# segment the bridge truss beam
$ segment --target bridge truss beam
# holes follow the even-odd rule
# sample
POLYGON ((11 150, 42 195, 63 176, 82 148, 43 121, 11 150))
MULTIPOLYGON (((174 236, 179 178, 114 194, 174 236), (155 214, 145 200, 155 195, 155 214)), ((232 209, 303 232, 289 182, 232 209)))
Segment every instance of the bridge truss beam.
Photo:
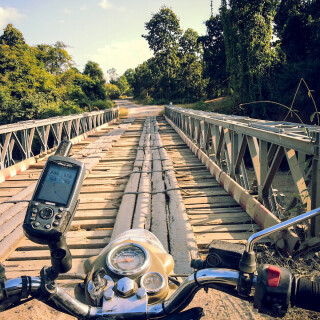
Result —
MULTIPOLYGON (((319 162, 320 146, 320 128, 318 127, 287 122, 276 122, 253 119, 248 117, 225 115, 214 113, 180 108, 170 105, 165 107, 165 114, 179 128, 185 133, 188 138, 226 173, 252 195, 258 199, 265 207, 278 216, 284 215, 293 208, 300 213, 305 212, 320 206, 320 166, 319 162), (279 189, 275 178, 281 166, 289 169, 291 182, 296 192, 286 195, 287 199, 285 206, 280 199, 285 192, 279 189)), ((309 236, 320 237, 320 221, 316 217, 309 228, 309 236)))
POLYGON ((108 110, 97 111, 75 115, 62 116, 40 120, 31 120, 0 126, 0 170, 11 166, 19 162, 30 158, 40 153, 46 152, 49 149, 59 144, 61 140, 65 139, 69 140, 111 121, 119 116, 119 108, 106 109, 108 110))

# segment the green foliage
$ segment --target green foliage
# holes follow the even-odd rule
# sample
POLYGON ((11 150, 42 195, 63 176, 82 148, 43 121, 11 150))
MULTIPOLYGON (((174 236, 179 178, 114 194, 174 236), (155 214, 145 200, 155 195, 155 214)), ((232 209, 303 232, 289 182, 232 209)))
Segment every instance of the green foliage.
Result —
POLYGON ((133 71, 128 72, 128 81, 132 87, 134 96, 149 103, 156 101, 172 101, 176 100, 191 101, 195 101, 204 97, 205 93, 206 80, 203 78, 202 59, 202 50, 201 46, 198 42, 198 35, 193 29, 188 29, 183 33, 180 27, 179 20, 172 10, 164 6, 157 13, 153 15, 150 21, 144 25, 149 34, 142 36, 148 41, 150 49, 154 51, 154 57, 141 64, 133 71))
POLYGON ((91 110, 92 111, 99 109, 97 110, 102 110, 111 108, 115 107, 115 104, 110 100, 97 100, 95 101, 90 102, 91 110))
POLYGON ((193 105, 192 109, 205 111, 209 111, 208 105, 202 101, 199 101, 193 105))
POLYGON ((125 75, 123 75, 116 80, 111 81, 110 83, 116 85, 118 88, 120 92, 120 96, 123 96, 130 92, 131 89, 127 79, 125 75))
POLYGON ((155 15, 154 13, 150 21, 145 24, 145 28, 149 34, 141 36, 148 41, 150 49, 154 51, 155 54, 163 52, 167 52, 177 50, 178 46, 178 41, 180 37, 182 32, 180 28, 179 20, 173 11, 164 5, 155 15))
POLYGON ((132 88, 134 83, 134 78, 135 70, 131 68, 129 69, 127 69, 124 74, 124 75, 126 78, 130 87, 132 88))
POLYGON ((83 74, 86 75, 92 80, 90 84, 87 83, 83 88, 85 92, 85 93, 89 98, 91 100, 104 100, 108 97, 107 96, 105 88, 105 84, 106 82, 104 78, 102 69, 100 67, 97 63, 90 61, 85 65, 85 68, 83 74))
POLYGON ((215 15, 217 16, 212 16, 205 22, 207 30, 207 34, 204 36, 198 38, 198 41, 202 43, 204 52, 203 59, 204 68, 203 70, 204 78, 208 79, 206 90, 208 97, 213 98, 220 97, 226 95, 228 91, 229 79, 229 73, 227 72, 226 65, 225 38, 224 40, 223 26, 221 19, 221 15, 215 15))
POLYGON ((70 56, 66 50, 67 46, 62 42, 57 42, 54 46, 44 44, 38 45, 34 48, 36 58, 43 63, 44 66, 47 71, 52 74, 60 74, 69 69, 72 64, 72 60, 70 56))
MULTIPOLYGON (((227 65, 227 70, 230 74, 230 85, 236 98, 240 102, 246 102, 264 99, 270 92, 268 89, 269 76, 277 60, 277 51, 271 46, 272 32, 272 22, 275 15, 277 0, 256 0, 252 1, 246 0, 242 1, 230 0, 228 4, 223 0, 222 3, 221 13, 225 42, 227 65)), ((261 108, 253 109, 250 115, 256 117, 265 111, 261 108)))
POLYGON ((22 34, 18 29, 14 28, 12 24, 8 24, 4 31, 3 35, 0 36, 0 43, 5 45, 12 46, 16 46, 23 45, 26 43, 22 34))
POLYGON ((74 114, 78 113, 82 113, 83 111, 80 107, 76 105, 71 103, 65 104, 61 104, 57 102, 50 102, 52 103, 42 104, 39 109, 39 117, 37 118, 43 119, 50 118, 48 117, 62 116, 74 114))
POLYGON ((180 66, 177 77, 178 79, 177 92, 178 92, 177 96, 182 97, 183 102, 191 102, 202 99, 205 95, 205 91, 206 81, 203 77, 202 58, 202 49, 198 40, 199 37, 196 31, 188 28, 180 39, 180 50, 179 52, 180 66))
MULTIPOLYGON (((279 4, 275 18, 275 30, 278 37, 278 46, 280 51, 284 58, 274 74, 272 74, 272 79, 275 100, 287 105, 291 105, 294 96, 295 98, 294 105, 297 110, 303 122, 314 122, 318 117, 309 118, 313 114, 317 115, 315 105, 320 105, 320 16, 320 2, 315 0, 305 1, 300 1, 296 0, 288 1, 282 0, 279 4), (310 89, 302 88, 295 97, 295 93, 301 78, 305 80, 310 89)), ((291 121, 297 119, 289 117, 291 121)))
POLYGON ((106 92, 109 98, 112 99, 117 99, 119 98, 121 93, 120 90, 117 85, 109 83, 107 84, 106 85, 106 92))
POLYGON ((108 108, 111 102, 106 101, 105 81, 100 67, 96 63, 88 62, 84 74, 72 66, 73 62, 66 50, 66 45, 59 41, 54 46, 42 44, 31 48, 25 42, 22 33, 9 24, 0 37, 0 124, 5 124, 23 120, 43 118, 60 115, 67 115, 93 109, 95 104, 100 108, 108 108))

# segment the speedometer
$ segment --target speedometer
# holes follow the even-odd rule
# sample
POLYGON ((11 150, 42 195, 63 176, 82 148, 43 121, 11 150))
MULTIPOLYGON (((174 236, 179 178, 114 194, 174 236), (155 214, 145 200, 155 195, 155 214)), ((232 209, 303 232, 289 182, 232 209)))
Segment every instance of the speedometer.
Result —
POLYGON ((145 249, 141 246, 137 244, 133 243, 126 243, 117 246, 111 250, 108 254, 107 259, 107 265, 110 270, 115 273, 121 275, 132 275, 139 274, 147 269, 150 263, 149 255, 145 249))

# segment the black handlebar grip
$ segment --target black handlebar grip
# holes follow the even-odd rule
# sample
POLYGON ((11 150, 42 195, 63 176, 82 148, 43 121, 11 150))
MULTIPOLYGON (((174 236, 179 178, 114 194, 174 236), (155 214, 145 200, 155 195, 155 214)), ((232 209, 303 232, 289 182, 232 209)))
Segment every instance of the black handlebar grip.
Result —
POLYGON ((320 312, 320 282, 311 280, 308 278, 304 277, 296 279, 296 287, 292 298, 292 305, 305 309, 320 312))
POLYGON ((66 157, 68 157, 69 154, 72 147, 72 142, 68 140, 62 140, 59 145, 55 153, 55 155, 66 157))

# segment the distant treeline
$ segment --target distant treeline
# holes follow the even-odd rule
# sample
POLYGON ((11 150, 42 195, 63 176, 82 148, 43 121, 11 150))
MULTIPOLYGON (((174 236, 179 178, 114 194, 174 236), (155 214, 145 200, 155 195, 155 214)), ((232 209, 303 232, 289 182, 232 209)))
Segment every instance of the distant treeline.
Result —
POLYGON ((90 61, 86 64, 83 73, 76 69, 72 60, 66 49, 66 45, 61 42, 51 45, 43 44, 35 46, 29 46, 25 41, 21 32, 9 24, 0 37, 0 124, 6 124, 23 120, 44 118, 61 115, 65 115, 100 109, 110 108, 114 105, 109 98, 119 97, 120 93, 119 88, 110 84, 106 84, 101 68, 97 63, 90 61))
POLYGON ((266 103, 261 104, 250 102, 270 100, 290 107, 294 99, 293 109, 297 109, 305 121, 310 121, 310 117, 315 111, 315 104, 320 105, 320 0, 222 0, 220 11, 216 16, 212 15, 206 22, 207 32, 205 36, 199 36, 192 28, 183 32, 180 27, 179 20, 172 10, 164 6, 145 24, 147 34, 142 36, 148 41, 150 49, 154 52, 154 56, 134 69, 129 69, 124 74, 132 87, 134 95, 149 102, 156 101, 190 102, 227 96, 231 107, 230 112, 252 116, 268 118, 284 116, 288 110, 278 104, 266 103), (301 87, 295 93, 302 78, 301 87))

